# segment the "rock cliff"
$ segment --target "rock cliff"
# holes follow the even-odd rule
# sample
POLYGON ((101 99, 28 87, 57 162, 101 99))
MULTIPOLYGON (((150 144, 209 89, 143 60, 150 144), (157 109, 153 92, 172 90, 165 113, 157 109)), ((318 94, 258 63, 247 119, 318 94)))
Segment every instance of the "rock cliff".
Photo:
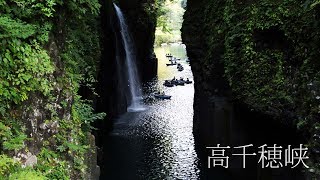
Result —
MULTIPOLYGON (((210 145, 218 142, 226 144, 241 142, 245 140, 234 139, 232 132, 239 131, 234 129, 234 124, 242 125, 248 123, 249 131, 255 128, 259 128, 259 123, 245 119, 240 120, 236 117, 248 118, 245 113, 255 112, 262 115, 253 117, 269 117, 259 121, 260 125, 272 124, 276 127, 284 126, 288 128, 297 129, 303 134, 305 144, 310 147, 309 153, 313 158, 315 168, 320 156, 314 151, 320 147, 312 136, 318 134, 319 104, 319 88, 318 83, 320 79, 318 69, 320 64, 317 60, 319 45, 319 3, 312 1, 233 1, 188 0, 187 10, 185 14, 182 35, 183 41, 187 46, 187 52, 190 59, 195 80, 194 125, 194 132, 197 142, 203 145, 210 145)), ((248 134, 247 130, 240 134, 248 134)))

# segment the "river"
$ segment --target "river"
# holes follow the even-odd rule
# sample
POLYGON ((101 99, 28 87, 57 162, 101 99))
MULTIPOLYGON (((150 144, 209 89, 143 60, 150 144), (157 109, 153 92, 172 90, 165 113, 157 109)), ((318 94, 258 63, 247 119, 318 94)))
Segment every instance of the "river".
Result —
MULTIPOLYGON (((155 50, 158 60, 158 76, 153 80, 143 84, 144 102, 145 111, 125 113, 118 118, 113 120, 113 126, 112 130, 104 140, 102 169, 100 179, 116 180, 155 179, 181 179, 185 180, 196 179, 206 179, 227 180, 231 179, 264 180, 284 180, 288 179, 293 180, 297 180, 306 179, 302 173, 300 168, 296 169, 287 168, 273 169, 261 169, 258 163, 258 156, 247 162, 249 167, 245 169, 240 168, 242 160, 238 159, 230 162, 231 165, 239 167, 228 169, 214 168, 208 169, 206 165, 209 154, 203 146, 198 144, 199 138, 195 144, 195 139, 193 133, 193 116, 194 88, 193 83, 184 86, 164 87, 163 83, 166 79, 179 78, 188 78, 193 81, 192 69, 186 61, 186 51, 184 45, 176 45, 155 48, 155 50), (184 70, 180 73, 175 66, 165 66, 169 62, 165 55, 166 53, 170 53, 181 60, 184 70), (167 94, 172 96, 171 100, 163 100, 155 99, 152 94, 159 91, 163 91, 167 94)), ((230 135, 224 135, 224 130, 220 138, 230 136, 235 140, 243 143, 238 145, 253 144, 257 147, 266 143, 270 145, 275 144, 284 146, 291 145, 296 146, 300 143, 304 143, 294 129, 289 127, 259 113, 248 112, 242 108, 236 108, 235 112, 230 112, 235 117, 230 120, 232 127, 227 131, 230 135)), ((218 123, 225 120, 218 117, 214 122, 218 123)), ((221 130, 212 128, 211 127, 210 132, 221 130)))
POLYGON ((200 173, 199 166, 199 162, 195 148, 194 138, 192 133, 193 125, 193 104, 194 90, 193 83, 184 86, 166 87, 162 85, 164 80, 183 77, 184 79, 188 78, 193 81, 192 71, 189 65, 186 61, 186 51, 184 45, 177 44, 164 47, 160 47, 155 49, 158 60, 158 77, 152 81, 148 82, 143 85, 144 93, 144 104, 147 110, 140 112, 130 112, 123 115, 114 121, 113 129, 108 138, 105 153, 106 170, 102 174, 102 179, 198 179, 200 173), (180 73, 175 66, 165 66, 169 62, 165 55, 166 53, 170 53, 176 57, 181 58, 180 62, 185 69, 180 73), (159 91, 163 91, 167 94, 172 96, 171 100, 164 100, 154 99, 152 93, 159 91))

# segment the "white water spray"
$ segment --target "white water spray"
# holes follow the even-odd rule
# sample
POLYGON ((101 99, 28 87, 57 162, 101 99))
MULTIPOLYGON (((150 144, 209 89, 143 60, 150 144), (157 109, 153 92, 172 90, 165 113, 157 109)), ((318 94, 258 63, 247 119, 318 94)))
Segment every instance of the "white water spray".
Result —
POLYGON ((146 110, 145 109, 141 102, 143 98, 142 97, 141 84, 139 80, 138 71, 137 73, 136 59, 134 46, 133 41, 129 32, 127 24, 123 14, 120 8, 115 4, 114 5, 119 22, 121 31, 121 35, 125 52, 125 60, 126 68, 128 75, 128 84, 130 92, 130 97, 126 99, 130 102, 130 104, 127 109, 128 112, 134 112, 146 110))

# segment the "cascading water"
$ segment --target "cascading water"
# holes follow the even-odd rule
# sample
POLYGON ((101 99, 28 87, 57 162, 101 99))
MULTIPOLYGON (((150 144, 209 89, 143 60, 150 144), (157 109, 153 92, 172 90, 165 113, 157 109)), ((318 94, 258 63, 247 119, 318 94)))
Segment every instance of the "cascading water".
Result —
POLYGON ((125 64, 128 76, 128 83, 130 94, 130 95, 127 99, 127 100, 130 104, 127 109, 127 111, 131 112, 142 111, 145 109, 141 103, 142 97, 141 85, 139 80, 136 63, 135 51, 133 41, 129 32, 127 24, 123 14, 120 8, 115 4, 113 4, 115 8, 117 16, 118 17, 121 31, 121 35, 125 52, 125 64))

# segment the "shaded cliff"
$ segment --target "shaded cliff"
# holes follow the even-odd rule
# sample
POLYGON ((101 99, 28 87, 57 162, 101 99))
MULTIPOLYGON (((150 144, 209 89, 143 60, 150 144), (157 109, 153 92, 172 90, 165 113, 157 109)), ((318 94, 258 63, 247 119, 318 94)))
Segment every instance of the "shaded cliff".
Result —
POLYGON ((70 1, 59 2, 49 1, 36 2, 32 1, 6 1, 0 3, 0 9, 1 13, 0 22, 1 33, 0 38, 0 59, 1 63, 0 88, 0 154, 0 179, 21 179, 26 177, 36 179, 97 179, 99 171, 96 165, 95 140, 91 133, 91 121, 103 118, 104 114, 95 114, 90 101, 84 100, 88 94, 79 92, 81 86, 92 90, 96 78, 98 63, 101 53, 99 38, 99 17, 100 5, 98 1, 84 1, 80 2, 70 1))
POLYGON ((122 10, 123 10, 128 22, 130 31, 131 31, 136 48, 138 65, 139 70, 142 80, 148 80, 154 78, 157 74, 157 60, 154 53, 153 49, 155 37, 155 31, 157 20, 156 13, 156 9, 154 9, 155 0, 134 0, 130 1, 124 0, 119 0, 119 4, 122 10))
MULTIPOLYGON (((97 87, 97 92, 99 96, 96 100, 96 110, 99 112, 106 112, 107 116, 104 120, 96 121, 94 126, 98 129, 95 132, 97 142, 100 148, 99 153, 99 163, 101 166, 103 172, 105 161, 104 153, 105 149, 104 145, 107 139, 109 132, 113 125, 113 120, 127 111, 128 102, 127 102, 126 97, 129 91, 125 68, 119 68, 119 66, 125 67, 125 54, 122 42, 118 18, 114 9, 112 1, 103 1, 102 5, 101 26, 103 30, 102 37, 102 57, 100 63, 97 87)), ((152 1, 143 0, 139 1, 121 1, 117 2, 118 5, 123 12, 134 43, 135 43, 136 57, 140 78, 143 81, 155 77, 157 70, 157 60, 154 55, 153 50, 154 37, 156 21, 154 12, 149 13, 147 6, 151 5, 152 1)))
MULTIPOLYGON (((95 121, 104 118, 104 112, 108 113, 108 119, 125 112, 127 104, 124 97, 125 89, 118 76, 121 72, 117 72, 116 64, 117 54, 123 54, 120 49, 118 27, 113 10, 111 1, 54 1, 46 0, 38 2, 31 0, 21 2, 11 0, 0 3, 0 132, 0 179, 14 178, 19 179, 27 174, 30 178, 67 179, 97 179, 99 175, 99 169, 97 162, 96 142, 101 145, 100 140, 104 138, 111 121, 95 121), (94 120, 94 125, 97 129, 95 138, 91 133, 94 120)), ((141 72, 141 79, 149 79, 156 74, 157 64, 153 52, 155 16, 146 9, 147 1, 130 2, 130 6, 128 6, 129 2, 122 2, 120 6, 134 7, 126 12, 135 16, 130 18, 133 24, 129 25, 136 43, 138 61, 141 72)))
POLYGON ((190 59, 195 81, 194 124, 194 132, 196 140, 202 147, 219 143, 226 145, 244 143, 251 137, 252 141, 246 143, 263 142, 255 139, 263 136, 263 132, 268 136, 265 140, 276 144, 281 136, 287 136, 282 143, 291 143, 305 142, 310 148, 309 152, 315 168, 319 157, 317 150, 319 146, 317 141, 312 138, 313 134, 319 133, 317 119, 319 119, 319 89, 318 85, 319 79, 319 62, 316 58, 319 54, 319 5, 310 1, 303 2, 291 1, 231 1, 189 0, 182 30, 183 41, 187 46, 187 52, 190 59), (304 139, 300 141, 289 137, 295 134, 297 128, 302 132, 304 139), (268 128, 272 129, 272 134, 264 129, 268 128))
MULTIPOLYGON (((100 67, 99 75, 98 94, 100 94, 97 107, 100 111, 108 112, 111 118, 125 112, 127 108, 127 103, 125 99, 125 94, 127 90, 123 88, 127 86, 126 82, 119 81, 121 75, 125 73, 124 68, 119 70, 117 67, 117 63, 124 64, 124 61, 117 62, 117 55, 120 60, 123 59, 124 53, 120 32, 119 23, 114 11, 113 6, 111 1, 104 2, 102 18, 103 39, 103 56, 100 67)), ((141 80, 146 80, 155 77, 157 70, 157 61, 154 55, 153 49, 155 25, 156 23, 155 15, 146 10, 146 6, 151 2, 147 1, 120 1, 120 7, 125 14, 134 43, 135 43, 136 57, 141 80)))

